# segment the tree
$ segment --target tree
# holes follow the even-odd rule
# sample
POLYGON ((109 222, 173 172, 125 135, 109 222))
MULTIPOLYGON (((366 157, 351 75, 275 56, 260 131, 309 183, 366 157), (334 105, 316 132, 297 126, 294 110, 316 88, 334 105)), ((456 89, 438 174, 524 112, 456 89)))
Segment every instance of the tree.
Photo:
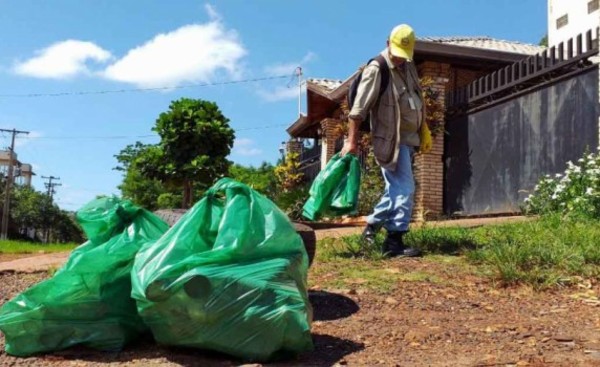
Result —
POLYGON ((230 153, 235 137, 234 132, 228 124, 229 120, 224 116, 214 102, 185 98, 171 102, 168 112, 161 113, 153 130, 159 134, 161 141, 156 147, 149 148, 136 162, 139 166, 143 175, 169 185, 174 185, 183 188, 183 207, 187 208, 191 205, 194 182, 203 187, 208 187, 218 178, 227 173, 230 163, 226 158, 230 153))
POLYGON ((31 233, 40 237, 48 230, 50 238, 54 241, 63 242, 82 242, 83 235, 80 227, 76 224, 72 215, 60 209, 57 205, 53 204, 51 199, 47 194, 36 191, 29 187, 17 185, 11 193, 11 210, 10 217, 12 225, 18 232, 19 237, 31 237, 31 233))
POLYGON ((154 150, 159 149, 156 145, 144 144, 138 141, 134 144, 130 144, 123 149, 115 157, 120 164, 113 169, 124 172, 124 177, 122 182, 119 186, 123 197, 149 210, 154 210, 158 208, 158 199, 161 195, 171 193, 159 180, 146 177, 141 170, 143 166, 148 165, 154 150))
POLYGON ((237 164, 232 165, 229 169, 229 177, 246 184, 256 190, 271 198, 276 194, 276 185, 277 183, 274 174, 274 167, 270 163, 264 162, 258 167, 248 167, 237 164))
POLYGON ((539 46, 548 47, 548 34, 547 34, 542 37, 538 44, 539 46))

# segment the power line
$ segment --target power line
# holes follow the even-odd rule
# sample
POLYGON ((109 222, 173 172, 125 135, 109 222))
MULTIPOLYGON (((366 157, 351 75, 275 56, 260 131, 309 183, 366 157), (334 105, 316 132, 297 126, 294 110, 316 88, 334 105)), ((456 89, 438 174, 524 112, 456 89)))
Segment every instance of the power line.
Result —
MULTIPOLYGON (((18 139, 40 140, 38 139, 47 140, 92 140, 99 139, 103 140, 116 139, 148 138, 156 137, 157 139, 161 136, 154 134, 150 134, 146 135, 123 135, 101 136, 38 136, 18 137, 18 139)), ((268 125, 253 127, 249 127, 234 129, 234 131, 259 130, 266 129, 275 128, 288 126, 290 124, 276 124, 274 125, 268 125)))
POLYGON ((273 76, 248 79, 225 81, 221 82, 189 84, 178 86, 165 86, 149 88, 136 88, 111 90, 89 91, 66 92, 48 93, 37 93, 15 94, 0 94, 0 98, 27 98, 50 97, 78 96, 85 95, 95 95, 119 93, 142 92, 168 90, 202 87, 236 84, 249 83, 271 80, 288 78, 290 75, 281 75, 279 76, 273 76))
POLYGON ((33 139, 37 140, 39 139, 46 140, 44 139, 53 140, 75 140, 98 139, 122 139, 139 138, 160 137, 157 135, 134 135, 130 136, 124 135, 115 135, 113 136, 39 136, 23 137, 22 139, 33 139))

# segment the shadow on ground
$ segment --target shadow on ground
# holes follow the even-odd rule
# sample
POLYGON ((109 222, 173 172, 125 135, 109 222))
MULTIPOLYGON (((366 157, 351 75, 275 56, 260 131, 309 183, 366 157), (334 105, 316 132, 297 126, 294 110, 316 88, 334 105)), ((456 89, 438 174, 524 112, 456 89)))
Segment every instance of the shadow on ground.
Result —
POLYGON ((360 308, 356 302, 349 298, 340 294, 332 293, 324 291, 311 291, 309 294, 309 298, 312 305, 314 314, 313 315, 314 321, 328 321, 346 318, 359 311, 360 308))

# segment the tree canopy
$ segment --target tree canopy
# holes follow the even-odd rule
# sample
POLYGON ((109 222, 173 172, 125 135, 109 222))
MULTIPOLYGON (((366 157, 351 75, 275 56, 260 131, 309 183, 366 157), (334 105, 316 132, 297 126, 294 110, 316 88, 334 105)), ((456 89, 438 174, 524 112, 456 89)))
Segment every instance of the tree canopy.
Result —
POLYGON ((219 109, 216 103, 198 99, 183 98, 171 103, 168 110, 160 114, 152 130, 158 133, 161 139, 157 145, 143 144, 139 142, 128 146, 115 156, 120 164, 116 169, 124 171, 125 175, 121 188, 124 196, 145 207, 153 209, 159 205, 158 198, 163 195, 159 203, 170 206, 179 199, 173 190, 178 189, 182 191, 182 207, 186 208, 191 205, 194 190, 206 189, 217 179, 227 174, 231 162, 226 158, 230 153, 235 137, 233 129, 229 125, 229 121, 219 109))

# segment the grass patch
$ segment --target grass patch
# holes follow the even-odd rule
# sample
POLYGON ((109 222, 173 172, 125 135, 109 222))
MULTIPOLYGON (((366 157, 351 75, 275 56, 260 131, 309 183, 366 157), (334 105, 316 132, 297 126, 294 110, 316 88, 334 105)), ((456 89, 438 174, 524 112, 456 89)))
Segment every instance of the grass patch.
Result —
POLYGON ((39 253, 47 253, 64 252, 73 250, 79 244, 71 243, 54 243, 48 244, 36 243, 20 241, 0 241, 0 253, 9 254, 16 254, 39 253))
POLYGON ((311 269, 310 286, 331 289, 365 289, 383 294, 388 293, 395 289, 399 282, 417 282, 442 283, 443 281, 437 276, 424 271, 411 271, 398 269, 397 267, 387 267, 386 262, 363 259, 338 258, 334 261, 316 263, 311 269))
MULTIPOLYGON (((431 261, 446 262, 445 258, 465 258, 471 264, 477 267, 478 273, 487 275, 504 285, 527 284, 538 290, 574 282, 579 277, 600 279, 600 220, 584 219, 565 219, 558 216, 547 216, 536 220, 473 228, 442 228, 424 227, 411 231, 405 238, 407 245, 422 249, 431 261)), ((327 239, 320 242, 317 260, 326 262, 334 260, 357 259, 373 264, 382 260, 380 249, 384 234, 379 234, 374 248, 361 248, 360 236, 350 236, 338 239, 327 239)), ((402 280, 395 276, 395 281, 402 280)))

